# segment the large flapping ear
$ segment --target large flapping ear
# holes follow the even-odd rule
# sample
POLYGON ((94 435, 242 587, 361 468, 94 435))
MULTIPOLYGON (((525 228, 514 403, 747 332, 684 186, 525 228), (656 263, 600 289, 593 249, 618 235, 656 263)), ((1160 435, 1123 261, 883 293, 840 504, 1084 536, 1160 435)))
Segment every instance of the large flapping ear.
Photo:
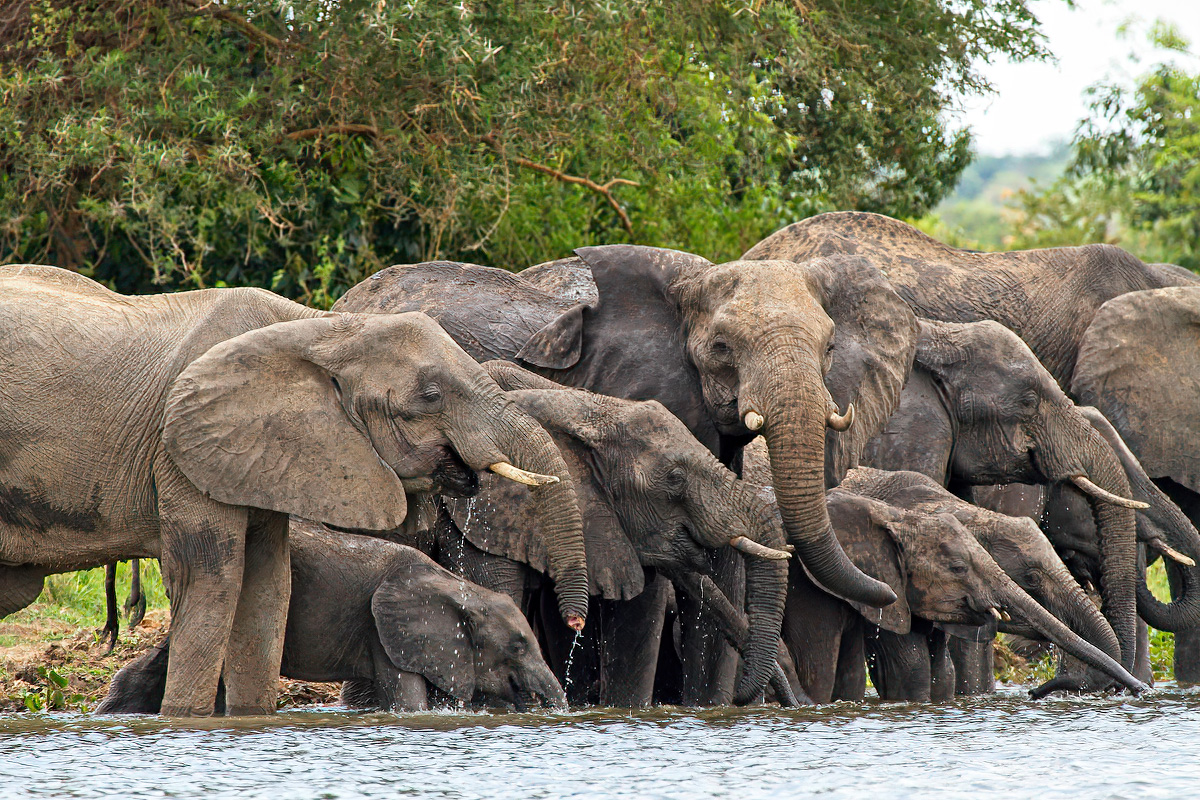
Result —
POLYGON ((576 253, 591 270, 598 298, 595 304, 578 304, 544 327, 525 343, 517 357, 535 366, 553 369, 567 369, 578 362, 582 352, 584 327, 597 321, 602 328, 608 322, 613 329, 610 333, 641 358, 650 357, 663 370, 685 360, 678 334, 679 321, 667 288, 683 273, 712 266, 706 259, 678 251, 634 245, 609 245, 579 248, 576 253), (656 350, 669 346, 677 351, 666 357, 656 350), (653 354, 644 352, 649 348, 657 348, 653 354))
POLYGON ((403 485, 390 467, 381 460, 366 433, 354 424, 342 406, 330 371, 322 365, 317 344, 362 335, 358 320, 347 315, 284 322, 253 330, 215 345, 183 370, 169 391, 164 414, 163 439, 169 457, 195 486, 221 503, 279 511, 345 528, 388 530, 404 521, 407 506, 403 485))
POLYGON ((822 306, 835 325, 832 342, 831 363, 826 379, 826 385, 840 412, 844 413, 851 403, 855 407, 854 424, 845 432, 826 430, 826 486, 835 486, 855 466, 866 443, 880 433, 899 404, 901 391, 910 371, 917 343, 918 327, 916 316, 879 270, 866 259, 855 256, 835 256, 805 262, 803 266, 820 288, 822 306))
MULTIPOLYGON (((593 419, 602 413, 603 398, 585 391, 560 387, 555 389, 512 391, 508 396, 548 430, 568 467, 582 517, 590 593, 611 600, 632 599, 644 589, 644 574, 638 554, 623 530, 602 489, 592 466, 592 450, 598 441, 593 419)), ((456 525, 471 543, 485 552, 523 562, 545 573, 549 567, 540 525, 527 487, 489 474, 482 475, 479 495, 471 499, 445 498, 446 507, 456 525)))
POLYGON ((907 597, 907 574, 900 549, 891 534, 891 527, 900 519, 900 512, 883 502, 841 490, 834 490, 828 494, 828 511, 837 537, 847 555, 858 568, 870 576, 887 583, 895 592, 897 601, 881 609, 843 598, 868 621, 896 634, 907 634, 911 629, 911 613, 907 597))
POLYGON ((1070 389, 1080 403, 1096 407, 1117 429, 1148 475, 1155 478, 1167 477, 1200 493, 1200 461, 1192 444, 1200 440, 1200 287, 1178 287, 1122 294, 1102 305, 1082 339, 1070 389))
POLYGON ((469 584, 462 588, 463 581, 432 564, 417 563, 395 572, 382 583, 372 596, 371 610, 380 640, 389 659, 398 669, 422 675, 441 690, 464 702, 472 698, 476 689, 475 656, 470 637, 470 616, 463 604, 474 590, 469 584))

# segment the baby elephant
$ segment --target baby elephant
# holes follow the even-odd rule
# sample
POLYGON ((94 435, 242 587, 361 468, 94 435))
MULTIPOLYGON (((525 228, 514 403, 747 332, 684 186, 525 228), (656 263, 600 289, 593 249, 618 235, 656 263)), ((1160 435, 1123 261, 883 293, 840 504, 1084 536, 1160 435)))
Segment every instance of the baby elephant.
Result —
MULTIPOLYGON (((290 529, 292 585, 281 671, 285 677, 311 681, 345 681, 342 700, 350 706, 404 711, 423 710, 440 700, 508 704, 520 710, 533 705, 566 706, 564 692, 544 661, 527 622, 510 598, 462 580, 413 548, 374 538, 331 532, 312 522, 293 520, 290 529)), ((96 713, 159 713, 166 681, 169 639, 119 670, 96 713)), ((218 711, 223 701, 223 690, 218 697, 218 711)))

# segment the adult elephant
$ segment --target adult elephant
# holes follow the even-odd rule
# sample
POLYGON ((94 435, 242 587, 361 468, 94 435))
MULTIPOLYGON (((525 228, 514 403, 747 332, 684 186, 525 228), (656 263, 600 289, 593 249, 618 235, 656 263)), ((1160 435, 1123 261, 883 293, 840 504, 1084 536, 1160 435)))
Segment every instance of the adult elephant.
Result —
POLYGON ((716 265, 699 256, 652 247, 615 245, 577 249, 596 286, 596 302, 573 302, 502 270, 445 262, 389 267, 349 290, 334 309, 363 312, 423 311, 434 317, 477 360, 508 359, 534 369, 559 383, 621 398, 658 401, 679 418, 703 444, 728 464, 758 431, 766 438, 777 480, 777 493, 787 535, 805 564, 825 587, 877 607, 894 601, 894 592, 885 584, 865 576, 844 555, 831 529, 824 503, 824 472, 843 473, 854 464, 863 443, 877 432, 894 409, 911 363, 916 334, 916 318, 878 270, 860 258, 815 259, 805 263, 741 261, 716 265), (824 385, 826 373, 857 375, 843 416, 824 385), (829 438, 830 458, 825 455, 827 426, 844 429, 854 427, 829 438))
MULTIPOLYGON (((760 695, 776 668, 777 643, 783 610, 788 556, 782 527, 771 505, 756 488, 740 480, 694 438, 683 423, 657 402, 622 400, 562 386, 509 362, 495 361, 483 365, 514 402, 550 433, 568 465, 583 515, 594 623, 582 643, 557 636, 555 626, 543 626, 539 633, 556 673, 575 692, 572 701, 622 706, 648 705, 652 699, 667 597, 660 574, 685 587, 697 587, 706 575, 709 594, 717 592, 712 555, 732 547, 747 554, 745 595, 748 619, 722 597, 720 630, 745 629, 731 637, 744 656, 745 667, 735 695, 721 700, 745 703, 760 695)), ((526 488, 485 476, 478 495, 468 499, 446 498, 445 513, 433 521, 433 541, 440 561, 488 588, 506 591, 536 618, 538 608, 529 594, 548 565, 537 531, 542 523, 528 508, 526 488)))
MULTIPOLYGON (((1146 597, 1144 573, 1137 571, 1137 533, 1134 506, 1145 508, 1148 503, 1132 499, 1130 479, 1140 472, 1135 458, 1125 465, 1113 446, 1068 397, 1021 339, 998 323, 988 321, 961 324, 922 320, 914 366, 897 410, 882 433, 864 448, 863 463, 880 469, 919 471, 966 498, 970 486, 1019 483, 1067 486, 1095 522, 1089 534, 1094 547, 1076 552, 1087 559, 1087 575, 1102 591, 1106 614, 1120 636, 1122 664, 1132 669, 1136 652, 1136 620, 1139 592, 1146 597)), ((1161 498, 1151 498, 1167 544, 1189 553, 1196 545, 1195 533, 1179 513, 1172 516, 1161 498)), ((1193 624, 1200 609, 1199 591, 1156 617, 1177 619, 1176 627, 1193 624)))
MULTIPOLYGON (((1150 477, 1187 515, 1194 524, 1200 525, 1200 451, 1200 340, 1195 332, 1200 328, 1200 287, 1182 286, 1122 295, 1104 304, 1083 336, 1071 389, 1081 400, 1095 406, 1113 424, 1150 477)), ((1200 636, 1194 628, 1176 635, 1176 678, 1200 683, 1200 636)), ((1169 573, 1174 573, 1173 591, 1183 587, 1178 567, 1169 566, 1169 573)))
MULTIPOLYGON (((292 520, 290 528, 292 588, 281 668, 284 677, 310 681, 344 681, 342 699, 348 707, 417 712, 441 704, 504 705, 522 710, 537 706, 566 706, 562 689, 543 660, 529 625, 507 596, 461 580, 413 548, 374 538, 333 532, 308 520, 292 520)), ((96 713, 159 713, 168 672, 170 637, 118 671, 96 713)))
POLYGON ((1148 265, 1116 246, 1102 245, 988 253, 949 247, 907 224, 882 215, 860 212, 837 212, 818 215, 783 228, 752 247, 742 258, 800 260, 849 252, 867 258, 886 274, 896 289, 920 316, 943 321, 968 322, 993 319, 1015 332, 1063 387, 1070 387, 1083 336, 1099 308, 1108 300, 1126 293, 1190 282, 1184 271, 1171 265, 1148 265))
POLYGON ((430 318, 419 314, 384 317, 316 312, 262 290, 218 289, 167 295, 124 297, 65 269, 29 265, 0 267, 0 565, 0 617, 33 602, 46 574, 88 568, 130 557, 159 557, 171 602, 173 643, 162 711, 174 716, 211 714, 223 668, 230 714, 273 712, 290 586, 286 515, 293 513, 344 528, 385 529, 400 525, 407 513, 406 493, 476 488, 476 471, 491 468, 523 480, 548 483, 534 494, 548 522, 545 529, 564 617, 580 627, 586 613, 587 585, 581 521, 563 462, 549 437, 430 318))

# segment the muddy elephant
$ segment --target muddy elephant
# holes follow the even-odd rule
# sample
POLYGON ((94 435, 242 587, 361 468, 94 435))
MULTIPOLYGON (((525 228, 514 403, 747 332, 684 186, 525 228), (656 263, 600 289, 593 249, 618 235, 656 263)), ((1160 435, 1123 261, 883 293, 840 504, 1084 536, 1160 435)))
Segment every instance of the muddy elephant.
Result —
MULTIPOLYGON (((1122 650, 1117 656, 1128 669, 1133 668, 1136 646, 1137 589, 1139 584, 1135 516, 1130 499, 1131 489, 1120 458, 1017 335, 996 322, 948 323, 923 320, 913 369, 897 410, 881 434, 866 445, 861 462, 880 469, 917 471, 967 497, 970 487, 1009 483, 1068 485, 1079 490, 1089 512, 1099 523, 1092 533, 1098 549, 1093 553, 1095 586, 1101 587, 1106 614, 1119 634, 1122 650)), ((1188 535, 1176 527, 1169 537, 1177 543, 1188 535)))
MULTIPOLYGON (((1154 483, 1185 513, 1194 525, 1200 526, 1200 456, 1200 344, 1195 333, 1200 325, 1200 286, 1182 286, 1122 295, 1103 304, 1083 337, 1071 389, 1082 401, 1096 407, 1114 426, 1154 483)), ((1200 634, 1193 628, 1176 635, 1176 678, 1200 683, 1200 634)), ((1169 563, 1173 592, 1185 590, 1183 569, 1169 563)))
MULTIPOLYGON (((505 705, 522 710, 536 706, 565 706, 563 691, 543 660, 527 621, 507 596, 484 589, 448 572, 416 549, 378 539, 334 532, 312 522, 293 519, 290 529, 292 583, 280 675, 306 681, 344 681, 342 701, 350 707, 413 712, 441 704, 505 705)), ((118 671, 96 713, 159 713, 166 684, 170 638, 118 671)))
POLYGON ((476 470, 497 469, 516 478, 547 483, 533 494, 547 522, 545 530, 564 617, 580 626, 586 613, 587 578, 578 508, 553 441, 431 319, 419 313, 386 317, 317 312, 258 289, 217 289, 166 295, 124 297, 65 269, 29 265, 0 267, 0 564, 0 617, 32 602, 46 574, 88 568, 130 557, 159 557, 171 603, 174 637, 162 711, 173 716, 212 714, 222 664, 230 714, 273 712, 289 592, 287 516, 290 512, 343 528, 386 529, 399 525, 407 514, 407 492, 472 491, 477 485, 476 470))
MULTIPOLYGON (((687 253, 641 246, 611 245, 576 250, 596 286, 595 300, 583 302, 545 290, 504 270, 443 262, 387 268, 351 289, 334 308, 367 312, 423 311, 436 318, 467 351, 481 361, 499 358, 514 361, 560 383, 626 399, 658 401, 685 423, 696 438, 729 466, 756 432, 765 435, 778 479, 777 492, 787 534, 798 556, 824 585, 873 605, 885 605, 895 598, 890 588, 861 574, 845 556, 831 530, 823 499, 825 473, 840 474, 853 465, 862 446, 892 413, 910 366, 916 335, 916 319, 880 272, 863 259, 842 257, 805 262, 733 262, 719 265, 687 253), (824 384, 825 375, 844 371, 859 378, 837 408, 824 384)), ((733 651, 715 653, 705 685, 718 686, 717 671, 728 673, 733 651)), ((697 625, 698 635, 687 650, 699 652, 718 638, 697 625)), ((697 605, 684 595, 685 616, 698 617, 697 605)))
POLYGON ((1193 282, 1195 278, 1174 265, 1148 265, 1120 248, 1107 244, 990 253, 964 250, 947 246, 905 223, 876 213, 838 212, 818 215, 782 228, 747 251, 743 259, 803 259, 849 253, 865 257, 882 270, 919 316, 943 321, 968 322, 993 319, 1016 333, 1064 388, 1070 386, 1083 336, 1099 308, 1110 299, 1127 293, 1193 282))
MULTIPOLYGON (((652 700, 669 588, 663 577, 686 589, 697 590, 702 581, 715 593, 715 553, 732 547, 747 555, 744 593, 747 612, 728 612, 719 625, 723 632, 744 625, 744 634, 732 637, 746 663, 735 694, 720 701, 745 703, 760 695, 776 669, 777 644, 784 600, 787 552, 782 526, 769 502, 757 488, 740 480, 693 437, 684 424, 656 401, 629 401, 564 387, 509 362, 495 361, 483 365, 512 400, 549 432, 568 466, 582 513, 593 604, 590 630, 580 642, 556 619, 542 618, 538 630, 553 667, 574 702, 624 706, 648 705, 652 700)), ((537 546, 539 519, 530 512, 523 487, 484 476, 478 495, 468 499, 446 498, 433 537, 439 560, 472 580, 509 593, 536 618, 536 599, 530 596, 547 565, 544 551, 537 546)), ((725 597, 722 610, 734 605, 725 597)))

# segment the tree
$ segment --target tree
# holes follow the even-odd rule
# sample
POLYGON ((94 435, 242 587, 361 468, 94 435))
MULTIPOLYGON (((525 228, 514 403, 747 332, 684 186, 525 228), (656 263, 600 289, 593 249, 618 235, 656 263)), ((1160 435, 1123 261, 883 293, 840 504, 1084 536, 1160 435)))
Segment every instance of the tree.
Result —
MULTIPOLYGON (((1020 199, 1019 246, 1048 246, 1102 242, 1120 244, 1146 260, 1171 262, 1195 270, 1200 268, 1200 74, 1190 74, 1173 63, 1163 63, 1141 78, 1131 91, 1118 84, 1103 84, 1091 89, 1090 117, 1082 121, 1072 146, 1072 158, 1066 175, 1043 192, 1025 192, 1020 199)), ((1152 30, 1152 40, 1160 46, 1187 53, 1189 45, 1174 28, 1160 23, 1152 30)))
POLYGON ((997 54, 1019 59, 1045 55, 1025 0, 860 0, 849 9, 839 0, 633 0, 626 2, 371 0, 11 0, 0 14, 0 262, 47 261, 80 270, 124 292, 231 284, 261 285, 319 305, 386 264, 444 257, 519 268, 592 242, 631 241, 684 248, 716 258, 730 257, 782 224, 818 211, 851 207, 903 216, 920 215, 949 191, 968 160, 969 134, 948 129, 941 112, 961 93, 987 89, 972 65, 997 54))

